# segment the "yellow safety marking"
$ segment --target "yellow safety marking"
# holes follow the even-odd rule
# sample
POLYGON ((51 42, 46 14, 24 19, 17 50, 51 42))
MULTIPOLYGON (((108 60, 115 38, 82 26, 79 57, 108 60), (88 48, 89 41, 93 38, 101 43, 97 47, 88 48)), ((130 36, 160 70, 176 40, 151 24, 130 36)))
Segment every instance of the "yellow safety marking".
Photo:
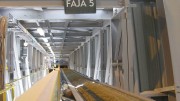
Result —
POLYGON ((6 98, 6 93, 3 93, 3 101, 7 101, 6 98))
POLYGON ((7 87, 4 89, 0 91, 0 95, 13 88, 13 86, 11 87, 7 87))
MULTIPOLYGON (((15 96, 15 91, 14 84, 13 83, 23 79, 30 76, 34 75, 35 73, 30 74, 32 75, 28 75, 23 77, 19 79, 15 79, 15 80, 11 82, 6 84, 6 88, 0 91, 0 95, 3 94, 3 101, 6 101, 6 92, 9 90, 13 90, 11 91, 13 100, 15 96)), ((43 69, 41 70, 44 70, 49 69, 47 68, 43 69)), ((5 68, 8 69, 8 67, 5 68)), ((59 77, 60 77, 60 76, 59 75, 59 77)))
POLYGON ((13 86, 11 94, 12 94, 12 99, 14 99, 15 95, 15 90, 14 86, 13 86))
POLYGON ((6 66, 6 70, 8 70, 8 66, 6 66))

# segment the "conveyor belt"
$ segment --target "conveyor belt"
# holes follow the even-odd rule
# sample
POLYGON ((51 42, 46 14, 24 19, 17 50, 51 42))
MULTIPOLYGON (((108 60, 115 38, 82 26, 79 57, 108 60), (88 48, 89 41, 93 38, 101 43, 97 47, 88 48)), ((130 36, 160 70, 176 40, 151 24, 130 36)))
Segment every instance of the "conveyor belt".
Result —
POLYGON ((146 98, 131 94, 132 93, 126 93, 128 92, 118 90, 107 85, 102 84, 94 81, 88 78, 87 78, 76 72, 68 69, 63 69, 64 73, 65 74, 67 78, 71 83, 77 90, 83 98, 86 101, 154 101, 146 98))

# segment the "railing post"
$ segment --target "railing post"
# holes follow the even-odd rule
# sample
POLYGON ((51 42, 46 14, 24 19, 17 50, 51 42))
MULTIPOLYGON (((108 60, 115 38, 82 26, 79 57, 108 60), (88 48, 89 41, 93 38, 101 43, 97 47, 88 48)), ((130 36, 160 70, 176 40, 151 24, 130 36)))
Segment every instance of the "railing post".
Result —
MULTIPOLYGON (((3 90, 5 87, 5 81, 4 83, 5 79, 4 81, 5 66, 5 53, 6 55, 5 51, 6 37, 5 38, 6 34, 7 21, 6 17, 0 17, 0 55, 1 53, 0 58, 0 90, 3 90)), ((3 94, 1 95, 0 96, 0 101, 6 101, 5 96, 7 96, 3 94)))

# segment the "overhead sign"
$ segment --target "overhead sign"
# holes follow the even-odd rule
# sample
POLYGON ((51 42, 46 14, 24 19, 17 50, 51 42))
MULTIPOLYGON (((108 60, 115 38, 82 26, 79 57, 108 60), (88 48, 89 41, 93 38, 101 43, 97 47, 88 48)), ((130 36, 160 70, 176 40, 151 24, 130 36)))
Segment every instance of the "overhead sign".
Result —
POLYGON ((65 13, 68 14, 74 14, 89 13, 96 13, 96 0, 65 0, 64 6, 65 8, 65 13))

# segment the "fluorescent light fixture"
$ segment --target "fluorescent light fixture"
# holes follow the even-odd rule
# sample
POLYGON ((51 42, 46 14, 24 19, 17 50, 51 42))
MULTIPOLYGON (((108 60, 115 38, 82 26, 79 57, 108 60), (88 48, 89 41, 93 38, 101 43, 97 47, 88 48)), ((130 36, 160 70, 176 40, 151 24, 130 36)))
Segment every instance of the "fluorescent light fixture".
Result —
POLYGON ((47 46, 50 47, 50 43, 46 43, 47 46))
POLYGON ((24 46, 27 47, 28 45, 28 43, 26 42, 24 42, 24 46))
POLYGON ((52 39, 58 39, 56 40, 60 39, 64 39, 61 37, 55 37, 52 39))
POLYGON ((50 45, 50 43, 46 43, 46 44, 48 47, 53 57, 54 61, 54 64, 56 62, 55 59, 56 59, 55 56, 55 55, 50 45))
POLYGON ((37 31, 41 36, 45 36, 45 33, 43 29, 39 27, 37 30, 37 31))
POLYGON ((51 52, 52 48, 50 47, 48 47, 51 52))
POLYGON ((46 38, 42 38, 45 43, 49 42, 48 41, 48 39, 46 38))
POLYGON ((55 56, 55 55, 51 47, 48 47, 53 56, 54 58, 55 56))

